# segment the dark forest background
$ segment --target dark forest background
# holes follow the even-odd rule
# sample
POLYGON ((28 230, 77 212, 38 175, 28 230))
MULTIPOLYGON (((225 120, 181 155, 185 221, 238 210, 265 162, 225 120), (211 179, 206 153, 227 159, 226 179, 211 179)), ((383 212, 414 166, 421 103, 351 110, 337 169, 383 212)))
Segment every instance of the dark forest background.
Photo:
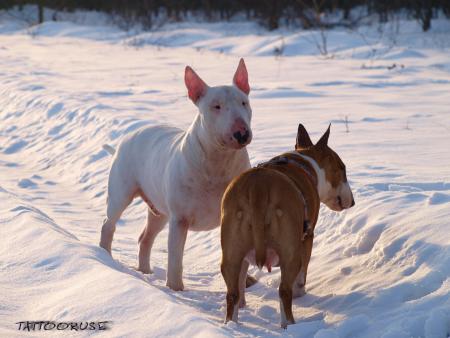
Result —
MULTIPOLYGON (((302 0, 156 0, 34 0, 0 0, 0 9, 9 9, 16 6, 20 9, 27 5, 36 5, 36 22, 41 22, 50 18, 44 18, 44 8, 49 8, 57 11, 92 10, 101 11, 116 17, 120 17, 123 22, 129 25, 136 24, 142 25, 145 30, 153 27, 156 20, 161 17, 171 21, 184 21, 190 14, 209 21, 224 20, 231 20, 235 15, 239 14, 250 20, 258 21, 270 30, 277 29, 280 25, 293 26, 300 26, 305 29, 316 28, 326 29, 337 26, 354 27, 366 17, 376 15, 380 22, 387 22, 396 14, 401 14, 419 21, 424 31, 430 30, 432 24, 432 20, 442 13, 445 17, 450 17, 450 0, 302 0)), ((56 16, 50 19, 57 20, 56 16)))

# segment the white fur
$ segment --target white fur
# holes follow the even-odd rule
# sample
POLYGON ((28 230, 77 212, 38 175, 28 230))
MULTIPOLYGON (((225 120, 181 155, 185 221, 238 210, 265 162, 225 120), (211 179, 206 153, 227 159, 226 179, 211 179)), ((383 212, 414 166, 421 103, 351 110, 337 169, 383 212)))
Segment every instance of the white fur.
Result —
POLYGON ((124 139, 120 145, 113 160, 109 177, 107 218, 102 229, 101 246, 110 251, 115 225, 121 214, 135 196, 141 193, 145 196, 150 207, 148 225, 141 236, 139 262, 139 269, 144 272, 150 272, 149 257, 153 241, 168 219, 169 229, 167 285, 174 290, 182 290, 182 257, 188 229, 196 231, 212 229, 220 225, 220 201, 227 185, 235 176, 250 168, 250 164, 247 150, 233 140, 233 125, 238 119, 246 124, 251 135, 250 125, 251 113, 247 95, 235 86, 223 86, 219 87, 207 87, 206 92, 196 103, 200 111, 187 131, 167 126, 155 126, 142 129, 124 139), (214 107, 220 104, 220 112, 214 107))
POLYGON ((238 323, 238 315, 239 307, 237 303, 234 307, 233 315, 232 317, 232 321, 233 321, 237 323, 238 323))
POLYGON ((293 298, 301 297, 306 294, 305 285, 305 274, 303 270, 304 268, 304 266, 302 266, 302 268, 297 276, 295 281, 293 285, 293 298))
POLYGON ((299 155, 311 164, 316 173, 318 181, 317 184, 317 189, 319 196, 320 200, 323 201, 326 199, 331 189, 331 184, 327 181, 324 169, 320 168, 316 161, 312 158, 308 156, 304 155, 299 155))
MULTIPOLYGON (((341 182, 337 188, 333 188, 330 182, 326 178, 326 174, 324 169, 320 167, 316 161, 312 158, 306 155, 300 154, 300 156, 310 163, 316 173, 317 177, 317 189, 320 201, 326 205, 333 210, 338 211, 348 208, 352 206, 353 199, 353 195, 350 186, 348 182, 341 182), (339 196, 341 200, 341 205, 339 205, 338 198, 339 196)), ((299 153, 293 152, 297 154, 299 153)))
POLYGON ((279 301, 280 307, 280 324, 281 328, 286 329, 288 325, 288 321, 287 320, 285 311, 283 303, 280 297, 279 301))
POLYGON ((352 203, 353 199, 353 195, 349 184, 348 181, 347 182, 343 182, 339 185, 338 190, 338 195, 341 196, 343 206, 346 208, 350 207, 352 203))

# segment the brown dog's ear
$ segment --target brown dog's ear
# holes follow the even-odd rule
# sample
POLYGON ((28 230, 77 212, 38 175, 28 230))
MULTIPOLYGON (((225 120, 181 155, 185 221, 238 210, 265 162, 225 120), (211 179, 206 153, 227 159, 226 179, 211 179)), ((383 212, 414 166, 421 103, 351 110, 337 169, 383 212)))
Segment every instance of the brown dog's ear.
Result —
POLYGON ((321 147, 327 146, 328 142, 328 140, 330 132, 331 123, 330 122, 329 126, 324 134, 316 144, 316 146, 321 147))
POLYGON ((304 149, 313 146, 313 144, 306 129, 305 128, 302 124, 299 124, 298 129, 295 148, 298 149, 304 149))
POLYGON ((243 58, 241 58, 237 69, 233 78, 233 81, 234 85, 247 95, 249 95, 250 91, 250 88, 248 80, 248 74, 245 63, 243 58))
POLYGON ((206 93, 208 87, 204 81, 199 77, 191 67, 187 66, 185 69, 185 84, 188 90, 188 95, 190 99, 195 103, 193 104, 197 104, 198 100, 206 93))

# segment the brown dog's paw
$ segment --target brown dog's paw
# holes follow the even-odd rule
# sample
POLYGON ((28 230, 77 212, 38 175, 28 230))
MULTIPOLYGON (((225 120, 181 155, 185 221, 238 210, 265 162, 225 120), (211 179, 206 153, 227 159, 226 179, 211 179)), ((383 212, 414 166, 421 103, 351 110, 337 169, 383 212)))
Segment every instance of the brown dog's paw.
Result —
POLYGON ((247 275, 246 280, 246 288, 248 288, 256 284, 257 283, 257 279, 254 277, 250 275, 247 275))
POLYGON ((285 330, 287 330, 287 326, 290 325, 294 325, 295 323, 295 321, 293 320, 282 320, 280 324, 281 328, 285 330))

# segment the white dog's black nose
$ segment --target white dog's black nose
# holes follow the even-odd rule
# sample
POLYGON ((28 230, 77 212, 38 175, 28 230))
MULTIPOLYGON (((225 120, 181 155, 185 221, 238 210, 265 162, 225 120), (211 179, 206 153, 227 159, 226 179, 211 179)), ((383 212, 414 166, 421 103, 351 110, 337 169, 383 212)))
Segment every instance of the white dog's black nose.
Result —
POLYGON ((245 131, 244 132, 238 131, 233 134, 233 137, 236 139, 238 143, 242 145, 246 143, 249 138, 250 135, 249 131, 245 129, 245 131))

